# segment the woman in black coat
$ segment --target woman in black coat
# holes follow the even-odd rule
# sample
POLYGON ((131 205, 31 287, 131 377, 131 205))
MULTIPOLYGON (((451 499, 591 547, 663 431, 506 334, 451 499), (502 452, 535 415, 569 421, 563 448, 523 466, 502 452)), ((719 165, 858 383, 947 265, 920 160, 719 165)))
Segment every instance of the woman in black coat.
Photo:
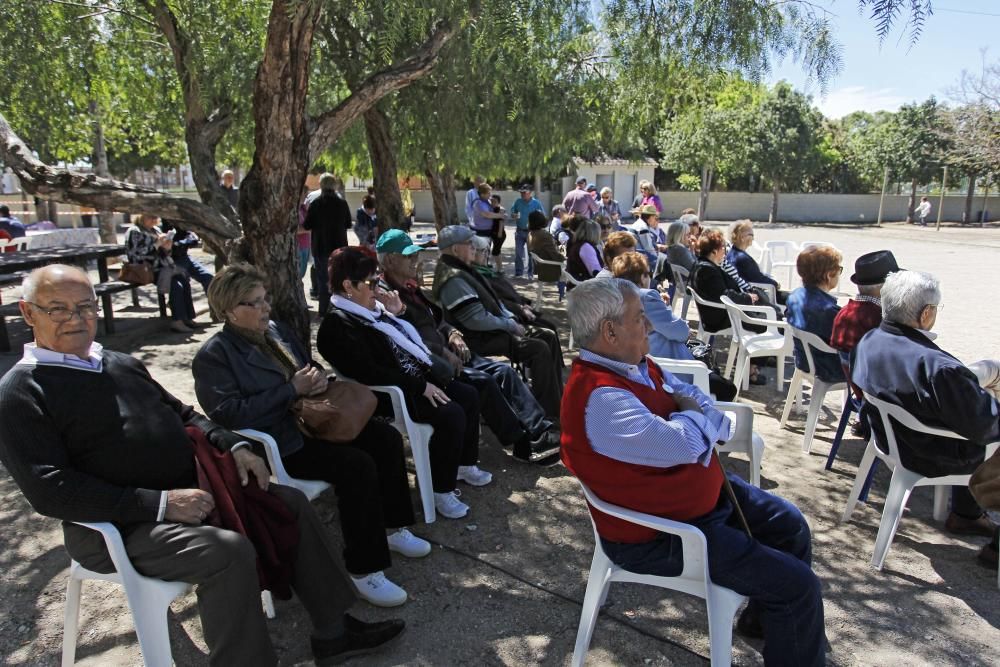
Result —
MULTIPOLYGON (((410 414, 414 420, 431 424, 435 428, 429 444, 436 511, 448 518, 460 518, 468 512, 468 506, 459 499, 456 484, 459 479, 475 486, 490 484, 493 475, 478 468, 479 414, 478 392, 471 386, 453 378, 453 368, 437 368, 416 330, 406 321, 398 318, 376 300, 380 273, 376 258, 358 247, 346 247, 334 252, 329 261, 330 288, 333 295, 331 308, 320 326, 317 337, 317 349, 326 361, 352 379, 371 385, 394 385, 402 388, 410 414)), ((391 293, 389 301, 398 302, 398 295, 391 293)), ((392 311, 402 312, 400 302, 392 311)))
POLYGON ((344 542, 344 562, 361 597, 378 606, 396 606, 406 601, 406 592, 385 577, 383 571, 391 565, 390 550, 415 558, 430 553, 429 543, 413 535, 404 527, 414 523, 401 435, 390 425, 371 419, 354 441, 335 444, 300 433, 292 409, 298 398, 326 390, 327 376, 284 326, 269 320, 270 310, 262 272, 244 263, 225 267, 211 283, 207 297, 214 314, 226 323, 223 329, 208 340, 195 356, 192 367, 198 401, 212 420, 230 429, 250 428, 263 431, 276 440, 285 470, 294 478, 326 481, 335 487, 344 542), (386 528, 398 529, 387 537, 386 528))

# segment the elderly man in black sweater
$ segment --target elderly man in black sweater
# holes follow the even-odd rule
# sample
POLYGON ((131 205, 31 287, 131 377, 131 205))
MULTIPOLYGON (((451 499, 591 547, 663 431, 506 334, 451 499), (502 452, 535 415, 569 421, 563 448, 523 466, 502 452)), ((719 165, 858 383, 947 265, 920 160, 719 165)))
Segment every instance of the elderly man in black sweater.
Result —
POLYGON ((275 665, 278 660, 267 633, 259 598, 255 550, 246 536, 202 523, 215 507, 212 494, 199 489, 192 446, 185 427, 197 427, 215 449, 230 452, 243 485, 254 483, 282 501, 296 518, 300 540, 290 582, 313 621, 312 649, 318 665, 331 664, 352 655, 368 652, 401 634, 403 621, 366 624, 344 613, 356 597, 327 540, 323 527, 304 495, 293 488, 268 484, 268 469, 239 436, 220 427, 176 399, 153 380, 141 362, 94 343, 99 307, 88 275, 74 267, 52 265, 34 271, 24 283, 20 308, 25 321, 33 328, 36 343, 26 345, 23 358, 0 381, 0 458, 36 512, 63 520, 65 545, 72 557, 89 569, 106 573, 114 570, 100 534, 71 522, 114 522, 121 532, 131 561, 141 575, 196 584, 204 635, 212 665, 275 665))

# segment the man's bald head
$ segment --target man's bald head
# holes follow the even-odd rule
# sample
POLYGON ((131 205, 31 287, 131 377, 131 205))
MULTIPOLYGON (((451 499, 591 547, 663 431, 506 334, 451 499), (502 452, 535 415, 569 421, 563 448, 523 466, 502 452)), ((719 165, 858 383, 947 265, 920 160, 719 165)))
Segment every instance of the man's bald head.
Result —
POLYGON ((54 264, 38 268, 32 271, 22 283, 22 297, 24 301, 37 302, 39 290, 59 290, 61 286, 67 286, 73 284, 84 284, 89 287, 92 295, 95 294, 88 274, 78 267, 59 264, 54 264))

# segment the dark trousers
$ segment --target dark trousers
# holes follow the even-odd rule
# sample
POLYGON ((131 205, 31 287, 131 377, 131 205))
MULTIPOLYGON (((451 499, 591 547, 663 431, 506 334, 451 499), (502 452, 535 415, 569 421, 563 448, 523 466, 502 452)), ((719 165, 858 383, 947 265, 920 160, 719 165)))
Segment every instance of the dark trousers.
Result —
POLYGON ((951 497, 952 502, 951 511, 964 518, 975 519, 979 518, 984 512, 972 495, 967 486, 952 486, 951 497))
POLYGON ((475 465, 478 461, 479 428, 480 408, 478 394, 475 388, 461 381, 452 381, 442 389, 453 400, 443 405, 434 406, 423 396, 411 397, 412 404, 408 406, 414 419, 419 422, 429 424, 435 429, 430 441, 430 460, 434 492, 443 493, 454 491, 457 483, 457 470, 459 465, 475 465))
POLYGON ((354 575, 359 576, 386 569, 392 564, 385 534, 385 528, 398 528, 413 524, 414 520, 401 436, 392 426, 378 421, 370 421, 354 441, 347 443, 333 443, 304 436, 304 447, 282 459, 286 469, 292 477, 325 481, 333 485, 337 495, 340 520, 345 546, 343 555, 347 570, 354 575))
POLYGON ((171 318, 175 321, 186 321, 195 319, 195 313, 191 288, 189 279, 185 276, 176 272, 171 279, 168 302, 171 312, 171 318))
MULTIPOLYGON (((545 329, 535 329, 540 332, 536 338, 530 334, 523 337, 515 337, 505 332, 494 331, 490 332, 465 331, 467 344, 476 353, 482 356, 505 356, 515 362, 523 363, 527 369, 531 384, 532 393, 544 410, 547 418, 554 422, 558 421, 562 394, 561 357, 554 356, 552 339, 555 333, 545 329)), ((557 337, 554 345, 558 347, 557 337)))
MULTIPOLYGON (((709 572, 713 582, 749 597, 748 613, 759 614, 765 635, 764 660, 766 665, 806 666, 824 664, 825 631, 820 582, 811 569, 811 542, 809 528, 799 510, 787 501, 748 484, 734 475, 728 475, 753 537, 748 537, 741 526, 724 491, 715 510, 701 517, 686 522, 700 529, 706 537, 709 572)), ((649 543, 629 544, 601 541, 606 553, 618 565, 633 572, 675 577, 682 570, 682 552, 679 538, 664 534, 649 543)))
POLYGON ((186 270, 189 276, 199 282, 207 294, 208 287, 214 276, 202 265, 185 254, 184 256, 175 259, 175 265, 186 270))
POLYGON ((317 291, 318 305, 318 311, 321 316, 325 314, 329 308, 331 295, 330 291, 328 275, 328 264, 330 253, 324 254, 314 254, 314 261, 315 287, 317 291))
POLYGON ((472 384, 479 392, 483 419, 503 445, 511 444, 526 436, 535 439, 551 428, 552 424, 546 417, 545 412, 518 373, 507 363, 491 360, 478 355, 474 355, 463 371, 462 380, 472 384))
MULTIPOLYGON (((122 535, 130 560, 140 574, 169 581, 183 581, 195 585, 204 636, 213 666, 246 665, 277 665, 277 658, 270 640, 261 605, 254 548, 248 539, 235 532, 214 527, 162 522, 148 522, 122 527, 122 535)), ((292 588, 310 616, 316 636, 329 637, 337 634, 345 612, 356 599, 356 592, 335 555, 324 527, 306 497, 296 489, 271 483, 268 490, 286 503, 296 518, 301 534, 293 575, 292 588)), ((65 524, 66 546, 72 557, 88 569, 105 573, 115 571, 100 533, 72 524, 65 524)))

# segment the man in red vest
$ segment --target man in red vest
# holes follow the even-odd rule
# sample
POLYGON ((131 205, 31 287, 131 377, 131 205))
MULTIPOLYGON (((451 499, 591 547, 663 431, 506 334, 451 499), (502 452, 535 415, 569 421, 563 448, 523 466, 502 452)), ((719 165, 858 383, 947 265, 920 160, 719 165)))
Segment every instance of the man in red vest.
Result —
MULTIPOLYGON (((728 475, 733 499, 724 489, 725 475, 713 446, 731 437, 731 423, 701 391, 674 378, 647 358, 649 325, 636 286, 618 278, 585 281, 570 293, 568 304, 569 322, 580 347, 562 398, 562 458, 565 465, 601 499, 619 506, 691 524, 705 533, 711 581, 751 598, 736 627, 743 634, 765 638, 763 657, 766 665, 823 665, 825 641, 821 585, 811 568, 811 537, 805 519, 793 504, 750 485, 735 475, 728 475), (750 531, 748 535, 732 502, 737 501, 750 531)), ((675 576, 683 569, 680 539, 605 515, 590 507, 605 552, 617 565, 636 573, 675 576)))

